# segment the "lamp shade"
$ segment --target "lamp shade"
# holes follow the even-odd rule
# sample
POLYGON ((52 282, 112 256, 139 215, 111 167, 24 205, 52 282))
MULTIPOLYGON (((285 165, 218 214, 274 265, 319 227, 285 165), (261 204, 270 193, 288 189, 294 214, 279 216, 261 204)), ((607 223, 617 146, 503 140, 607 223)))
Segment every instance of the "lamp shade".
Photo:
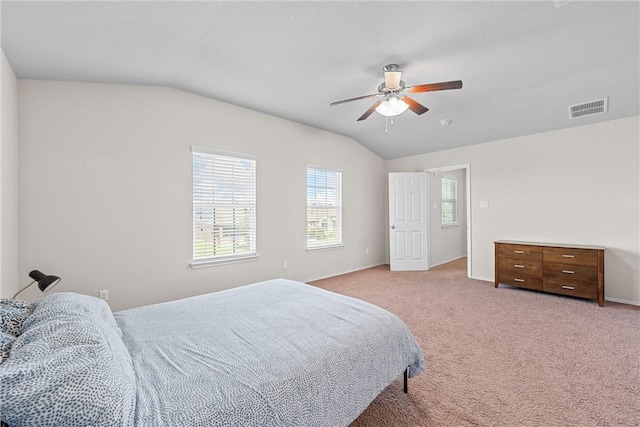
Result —
POLYGON ((54 287, 61 279, 60 277, 52 275, 46 275, 38 270, 34 270, 29 273, 29 277, 38 283, 39 289, 43 292, 50 287, 54 287))
POLYGON ((399 89, 402 72, 398 71, 385 71, 384 73, 385 81, 385 85, 387 89, 392 89, 390 90, 399 89))
POLYGON ((402 113, 408 109, 408 104, 399 99, 395 97, 393 97, 388 100, 383 101, 376 108, 376 112, 384 116, 389 117, 396 116, 402 113))

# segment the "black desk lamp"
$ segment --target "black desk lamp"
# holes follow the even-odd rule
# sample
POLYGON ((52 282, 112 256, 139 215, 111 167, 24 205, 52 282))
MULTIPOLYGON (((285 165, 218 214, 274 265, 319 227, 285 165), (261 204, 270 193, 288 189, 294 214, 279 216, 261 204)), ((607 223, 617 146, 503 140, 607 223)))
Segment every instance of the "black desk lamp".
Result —
POLYGON ((29 273, 29 277, 33 279, 31 283, 19 290, 13 297, 14 298, 23 291, 32 285, 37 282, 39 289, 43 292, 48 288, 52 288, 57 285, 57 283, 61 281, 61 277, 50 275, 46 275, 38 270, 34 270, 29 273))

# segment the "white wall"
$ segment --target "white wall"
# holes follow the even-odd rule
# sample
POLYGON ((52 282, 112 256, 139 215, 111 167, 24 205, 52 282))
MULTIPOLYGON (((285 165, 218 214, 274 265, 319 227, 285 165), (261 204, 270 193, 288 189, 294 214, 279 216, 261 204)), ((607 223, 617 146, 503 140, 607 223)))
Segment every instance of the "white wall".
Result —
POLYGON ((640 118, 636 116, 628 118, 426 154, 386 161, 386 172, 404 172, 469 163, 471 181, 472 277, 485 280, 494 280, 493 242, 500 239, 601 245, 605 246, 605 296, 607 300, 640 304, 640 151, 640 118), (489 208, 480 208, 480 201, 489 201, 489 208))
MULTIPOLYGON (((18 97, 17 90, 18 86, 15 74, 4 53, 0 50, 1 55, 0 78, 0 198, 0 297, 5 298, 13 296, 21 286, 18 264, 18 245, 19 241, 18 228, 18 97)), ((28 284, 29 279, 25 273, 24 282, 28 284)))
MULTIPOLYGON (((503 239, 606 245, 606 299, 640 304, 640 187, 639 116, 625 119, 392 160, 385 162, 349 138, 168 88, 19 80, 20 278, 35 268, 64 277, 59 289, 96 295, 99 289, 109 289, 113 310, 217 290, 274 277, 287 277, 304 281, 376 265, 388 260, 386 172, 414 171, 471 163, 472 277, 493 281, 493 241, 503 239), (193 270, 188 267, 191 255, 191 157, 190 144, 258 155, 258 261, 193 270), (305 163, 340 167, 344 172, 345 249, 315 253, 305 252, 305 163), (479 209, 480 200, 489 200, 488 209, 479 209), (284 271, 282 261, 287 260, 290 268, 284 271)), ((5 140, 17 145, 16 136, 5 138, 6 103, 5 87, 16 81, 12 71, 7 85, 3 71, 2 155, 2 222, 9 211, 5 202, 12 190, 5 192, 5 140)), ((5 260, 13 256, 15 241, 2 234, 2 294, 15 292, 18 274, 12 274, 10 289, 4 284, 5 260)), ((31 289, 23 294, 27 300, 39 297, 39 291, 31 289)), ((8 122, 16 123, 15 112, 8 122)))
MULTIPOLYGON (((108 289, 113 310, 214 291, 276 277, 284 277, 305 281, 384 263, 384 161, 349 138, 169 88, 19 80, 20 189, 20 272, 26 275, 32 267, 64 278, 56 291, 75 291, 97 296, 99 290, 108 289), (195 269, 189 268, 192 250, 191 163, 190 145, 257 155, 258 227, 258 261, 195 269), (343 172, 344 249, 310 253, 305 252, 306 226, 306 163, 340 168, 343 172), (289 268, 283 269, 285 259, 289 268)), ((30 289, 24 299, 37 298, 42 294, 30 289)))
POLYGON ((433 267, 466 256, 467 247, 466 238, 466 202, 465 204, 466 178, 465 169, 456 169, 442 172, 438 171, 430 172, 429 181, 429 209, 430 225, 429 229, 430 249, 430 266, 433 267), (452 178, 457 180, 458 197, 458 226, 442 227, 442 205, 441 201, 442 195, 442 177, 452 178))

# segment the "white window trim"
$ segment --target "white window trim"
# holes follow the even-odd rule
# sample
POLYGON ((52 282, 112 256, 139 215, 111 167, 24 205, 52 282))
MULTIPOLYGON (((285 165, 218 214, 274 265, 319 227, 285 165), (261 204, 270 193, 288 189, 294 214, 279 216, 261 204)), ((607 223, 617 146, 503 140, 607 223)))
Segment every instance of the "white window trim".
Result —
POLYGON ((192 153, 201 153, 228 157, 241 158, 249 160, 257 161, 257 155, 242 153, 233 152, 214 149, 207 147, 197 146, 191 145, 190 148, 192 153))
MULTIPOLYGON (((340 206, 339 204, 340 212, 340 241, 341 242, 315 246, 308 246, 308 241, 305 237, 305 249, 307 253, 318 252, 342 249, 344 248, 344 230, 343 223, 344 225, 343 204, 343 170, 338 168, 309 163, 307 163, 305 167, 305 216, 308 210, 307 197, 308 188, 306 188, 306 176, 308 168, 318 169, 340 173, 340 206)), ((306 225, 305 227, 305 235, 306 233, 306 225)))
MULTIPOLYGON (((458 216, 459 212, 458 193, 458 180, 457 178, 445 176, 441 176, 441 180, 446 179, 456 182, 455 183, 456 192, 455 197, 455 216, 456 220, 455 222, 447 223, 446 224, 442 223, 442 193, 440 198, 441 208, 441 229, 454 228, 459 226, 458 216)), ((442 181, 441 183, 441 190, 442 188, 442 181)))
MULTIPOLYGON (((257 176, 258 170, 257 159, 257 155, 219 150, 201 146, 191 145, 190 150, 193 158, 193 153, 199 153, 251 160, 255 162, 255 185, 254 190, 256 193, 255 216, 256 223, 255 238, 256 250, 252 253, 237 255, 222 256, 213 258, 198 260, 193 260, 188 264, 192 269, 196 269, 237 263, 254 261, 259 258, 257 251, 258 242, 257 241, 257 222, 258 214, 257 191, 257 176)), ((192 186, 193 184, 193 165, 191 169, 192 177, 192 186)), ((193 193, 192 195, 192 205, 193 203, 193 193)), ((192 243, 192 252, 193 250, 193 241, 192 243)))
POLYGON ((231 264, 254 261, 258 260, 259 256, 257 254, 255 255, 231 256, 221 257, 216 259, 200 260, 194 260, 190 262, 190 268, 196 269, 217 266, 222 265, 231 264))
POLYGON ((456 223, 447 224, 445 225, 441 225, 441 229, 445 229, 458 227, 459 225, 460 224, 456 222, 456 223))
POLYGON ((312 247, 307 247, 305 251, 309 253, 314 252, 318 252, 334 250, 341 249, 345 247, 344 243, 336 243, 338 244, 325 245, 312 247))

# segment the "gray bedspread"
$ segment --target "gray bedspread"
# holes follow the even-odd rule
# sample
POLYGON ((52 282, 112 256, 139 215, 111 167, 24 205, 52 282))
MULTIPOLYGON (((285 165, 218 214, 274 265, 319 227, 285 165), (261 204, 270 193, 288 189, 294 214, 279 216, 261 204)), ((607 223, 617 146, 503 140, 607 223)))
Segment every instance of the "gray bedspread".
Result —
POLYGON ((277 279, 206 295, 113 313, 123 335, 123 340, 130 353, 136 378, 137 396, 134 425, 140 426, 346 426, 356 418, 380 392, 409 368, 409 377, 420 374, 424 365, 423 354, 415 339, 403 322, 394 315, 374 305, 290 280, 277 279))

